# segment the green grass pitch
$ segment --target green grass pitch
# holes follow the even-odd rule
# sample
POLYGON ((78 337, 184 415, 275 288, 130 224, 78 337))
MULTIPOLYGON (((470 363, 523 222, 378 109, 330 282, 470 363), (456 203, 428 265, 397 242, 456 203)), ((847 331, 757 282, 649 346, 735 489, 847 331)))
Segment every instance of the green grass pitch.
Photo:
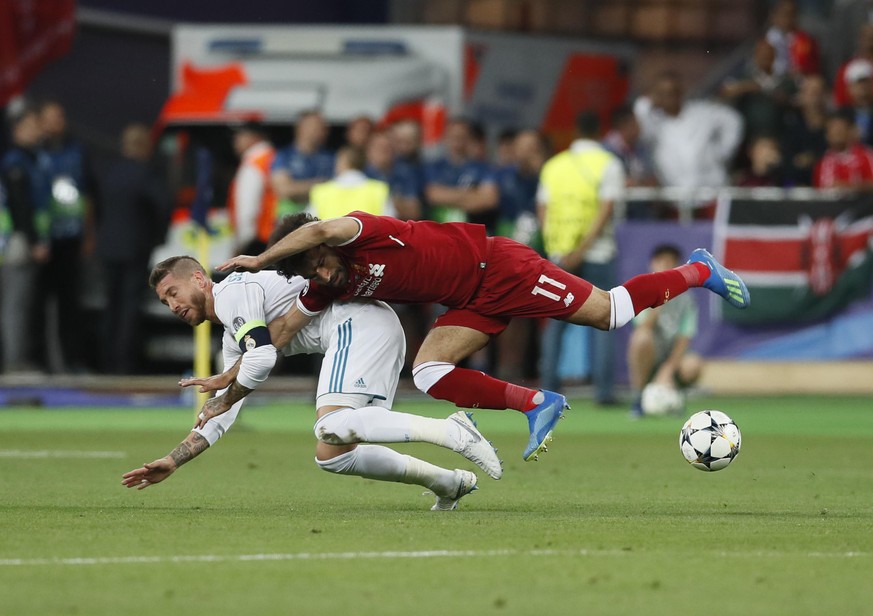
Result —
MULTIPOLYGON (((798 397, 692 399, 689 411, 716 407, 732 416, 743 432, 743 452, 727 470, 709 474, 688 467, 678 448, 679 417, 629 421, 624 411, 595 410, 586 400, 575 400, 566 420, 559 425, 551 451, 537 464, 520 461, 527 433, 525 419, 513 412, 478 411, 479 428, 494 441, 506 463, 504 478, 496 483, 480 472, 480 490, 465 498, 457 512, 430 512, 431 499, 420 488, 328 475, 313 465, 312 405, 306 400, 284 405, 252 406, 226 437, 163 484, 138 492, 120 486, 121 473, 167 453, 188 432, 192 410, 0 410, 0 615, 238 614, 472 614, 873 614, 873 408, 868 398, 798 397)), ((418 443, 398 448, 444 466, 472 468, 462 457, 418 443)), ((453 406, 423 400, 398 404, 398 409, 445 417, 453 406)))

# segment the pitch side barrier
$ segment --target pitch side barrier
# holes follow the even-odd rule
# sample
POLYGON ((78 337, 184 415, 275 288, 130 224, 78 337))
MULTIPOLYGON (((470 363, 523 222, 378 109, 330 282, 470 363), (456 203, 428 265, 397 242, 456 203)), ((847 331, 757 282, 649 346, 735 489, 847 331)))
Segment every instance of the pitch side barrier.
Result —
MULTIPOLYGON (((818 189, 807 187, 781 188, 773 187, 748 188, 732 187, 700 187, 696 188, 674 187, 633 187, 625 190, 625 204, 666 204, 675 207, 681 222, 688 222, 694 219, 695 212, 710 207, 726 199, 760 201, 764 203, 776 201, 830 201, 857 197, 858 193, 841 189, 818 189)), ((621 217, 625 217, 626 211, 619 212, 621 217)))
MULTIPOLYGON (((706 246, 728 267, 742 276, 750 288, 751 304, 745 311, 732 308, 711 294, 694 294, 699 306, 699 329, 692 346, 711 362, 722 361, 737 366, 792 364, 792 370, 762 371, 766 379, 786 378, 803 366, 865 363, 873 369, 873 278, 873 194, 835 190, 753 188, 726 188, 718 189, 636 188, 628 190, 627 204, 674 204, 679 212, 678 220, 647 220, 619 215, 616 231, 618 245, 617 280, 624 280, 647 268, 649 256, 655 246, 666 243, 675 244, 685 255, 698 246, 706 246), (704 219, 694 215, 703 208, 714 208, 714 216, 704 219)), ((812 387, 820 374, 827 374, 831 385, 837 384, 831 371, 800 371, 796 381, 812 387)), ((627 337, 628 333, 620 329, 617 335, 627 337)), ((847 365, 842 374, 852 374, 847 365)))

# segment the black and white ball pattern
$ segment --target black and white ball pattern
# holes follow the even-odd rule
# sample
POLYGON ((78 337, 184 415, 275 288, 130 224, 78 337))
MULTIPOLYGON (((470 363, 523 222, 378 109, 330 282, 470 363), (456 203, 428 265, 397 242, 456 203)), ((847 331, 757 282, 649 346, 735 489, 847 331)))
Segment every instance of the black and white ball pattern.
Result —
POLYGON ((718 471, 728 466, 739 453, 741 445, 741 437, 740 430, 730 417, 724 413, 716 410, 706 410, 693 414, 681 429, 679 441, 680 448, 686 460, 697 469, 704 471, 718 471))

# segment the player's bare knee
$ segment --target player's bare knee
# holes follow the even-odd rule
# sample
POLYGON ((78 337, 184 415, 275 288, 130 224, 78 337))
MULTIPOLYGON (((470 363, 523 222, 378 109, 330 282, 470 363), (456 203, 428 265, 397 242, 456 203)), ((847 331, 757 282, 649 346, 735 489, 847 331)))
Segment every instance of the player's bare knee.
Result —
POLYGON ((679 369, 679 379, 686 385, 692 385, 698 381, 703 371, 703 361, 700 355, 693 353, 687 353, 682 359, 679 369))

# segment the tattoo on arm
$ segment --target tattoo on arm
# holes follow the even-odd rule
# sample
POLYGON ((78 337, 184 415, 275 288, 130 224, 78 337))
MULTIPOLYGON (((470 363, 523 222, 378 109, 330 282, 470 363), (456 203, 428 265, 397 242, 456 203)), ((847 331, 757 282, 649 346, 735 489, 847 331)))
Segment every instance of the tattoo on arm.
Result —
POLYGON ((228 406, 231 406, 251 393, 254 390, 241 385, 238 381, 234 380, 223 395, 225 402, 228 406))
POLYGON ((197 433, 191 433, 188 437, 177 446, 169 455, 174 461, 177 467, 178 467, 193 459, 209 447, 209 444, 205 437, 197 433))

